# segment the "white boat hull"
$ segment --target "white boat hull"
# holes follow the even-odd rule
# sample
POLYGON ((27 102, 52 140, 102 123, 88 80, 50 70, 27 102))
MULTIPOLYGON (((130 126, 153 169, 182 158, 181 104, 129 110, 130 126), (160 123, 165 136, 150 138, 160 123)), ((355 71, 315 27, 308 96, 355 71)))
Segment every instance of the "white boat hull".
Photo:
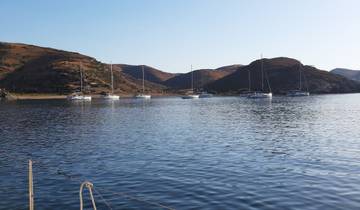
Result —
POLYGON ((187 96, 182 96, 182 99, 198 99, 199 97, 199 95, 185 95, 187 96))
POLYGON ((91 96, 75 95, 73 96, 68 96, 68 100, 79 101, 91 101, 92 99, 92 97, 91 96))
POLYGON ((119 100, 120 98, 120 96, 114 95, 107 95, 102 97, 105 99, 108 100, 119 100))
POLYGON ((272 93, 266 93, 258 92, 254 92, 256 93, 252 93, 247 96, 247 98, 255 99, 266 98, 272 98, 272 93))
POLYGON ((287 96, 290 97, 299 97, 306 96, 310 96, 310 93, 306 91, 298 91, 294 92, 291 92, 287 93, 287 96))
POLYGON ((138 99, 151 99, 151 95, 139 94, 141 95, 136 95, 135 98, 138 99))

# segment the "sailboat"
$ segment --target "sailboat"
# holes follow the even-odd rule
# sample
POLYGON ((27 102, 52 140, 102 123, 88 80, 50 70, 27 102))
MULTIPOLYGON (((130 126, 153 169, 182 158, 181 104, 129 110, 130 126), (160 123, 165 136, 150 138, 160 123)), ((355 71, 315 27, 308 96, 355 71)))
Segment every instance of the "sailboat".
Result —
MULTIPOLYGON (((206 91, 207 90, 202 89, 202 91, 200 93, 199 98, 212 98, 213 96, 213 94, 206 91)), ((200 74, 201 79, 200 82, 201 86, 203 86, 203 82, 202 81, 203 79, 200 74)))
POLYGON ((79 68, 80 74, 80 92, 76 92, 71 95, 70 94, 67 98, 68 100, 85 101, 91 101, 92 97, 91 96, 87 96, 83 94, 83 72, 81 67, 81 63, 79 68))
POLYGON ((194 94, 193 79, 194 78, 193 75, 192 64, 191 66, 191 94, 186 95, 181 98, 186 99, 198 99, 199 97, 199 95, 195 94, 194 94))
MULTIPOLYGON (((301 74, 302 66, 300 62, 299 67, 299 89, 297 90, 292 90, 287 93, 287 96, 291 97, 308 96, 311 94, 307 91, 302 91, 302 72, 301 74)), ((305 76, 304 77, 305 79, 305 76)))
MULTIPOLYGON (((255 98, 253 99, 260 98, 272 98, 272 94, 270 84, 267 76, 266 75, 266 79, 268 86, 269 92, 264 92, 264 71, 263 58, 261 54, 261 86, 261 91, 250 92, 247 96, 247 98, 255 98)), ((250 82, 249 83, 250 85, 250 82)), ((249 87, 250 89, 250 86, 249 87)))
POLYGON ((254 93, 251 91, 251 72, 249 68, 248 70, 248 90, 246 91, 244 91, 240 93, 240 97, 247 97, 252 94, 254 93))
POLYGON ((199 98, 212 98, 213 96, 213 94, 211 93, 206 92, 208 91, 204 91, 200 93, 199 98))
POLYGON ((143 76, 142 81, 142 92, 141 94, 137 94, 135 97, 135 98, 140 99, 150 99, 151 97, 151 95, 145 94, 144 78, 145 73, 144 72, 144 65, 142 65, 142 78, 143 76))
POLYGON ((111 93, 106 94, 103 98, 109 100, 119 100, 120 98, 120 96, 116 95, 114 95, 114 79, 113 75, 112 62, 110 66, 111 76, 111 93))

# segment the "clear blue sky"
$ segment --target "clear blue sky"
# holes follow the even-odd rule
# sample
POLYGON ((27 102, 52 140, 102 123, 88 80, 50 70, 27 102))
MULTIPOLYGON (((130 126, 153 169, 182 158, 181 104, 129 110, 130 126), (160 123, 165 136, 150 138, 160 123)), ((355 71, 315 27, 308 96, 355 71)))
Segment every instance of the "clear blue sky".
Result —
POLYGON ((82 0, 33 0, 0 0, 0 41, 26 43, 79 52, 94 57, 103 62, 138 64, 147 64, 171 72, 187 72, 191 63, 196 68, 212 68, 232 64, 247 64, 260 56, 261 52, 266 57, 284 56, 297 58, 303 62, 327 70, 337 67, 360 69, 360 1, 356 0, 219 0, 107 0, 100 1, 82 0))

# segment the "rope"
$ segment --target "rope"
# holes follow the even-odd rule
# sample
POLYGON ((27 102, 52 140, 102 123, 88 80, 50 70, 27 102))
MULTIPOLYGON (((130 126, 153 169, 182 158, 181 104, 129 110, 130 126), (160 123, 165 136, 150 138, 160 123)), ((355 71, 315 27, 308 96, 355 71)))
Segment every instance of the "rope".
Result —
MULTIPOLYGON (((81 179, 77 178, 74 177, 58 169, 57 174, 60 175, 61 175, 70 180, 79 182, 80 183, 81 183, 81 179)), ((100 192, 93 187, 92 188, 96 194, 100 197, 101 201, 109 208, 107 209, 113 210, 113 209, 108 201, 107 202, 105 198, 104 198, 100 192)))
POLYGON ((83 189, 84 187, 88 188, 89 194, 90 192, 90 197, 92 202, 93 208, 95 210, 97 210, 94 197, 93 198, 92 188, 93 190, 93 185, 92 183, 88 181, 84 181, 80 186, 79 194, 80 200, 80 210, 83 210, 83 195, 82 197, 83 189))
MULTIPOLYGON (((113 209, 110 204, 102 195, 97 189, 99 189, 103 192, 107 192, 118 196, 124 197, 128 199, 136 201, 159 207, 163 209, 171 210, 175 210, 176 209, 157 202, 146 200, 142 198, 136 197, 124 192, 117 192, 109 190, 103 188, 95 187, 97 188, 96 190, 94 186, 92 188, 94 191, 100 198, 107 207, 112 210, 113 209)), ((57 169, 56 174, 57 175, 63 176, 65 178, 69 180, 78 182, 79 184, 83 183, 83 180, 63 171, 58 167, 53 167, 57 169)), ((48 165, 41 161, 34 161, 34 163, 37 163, 41 165, 50 171, 54 171, 48 165)))

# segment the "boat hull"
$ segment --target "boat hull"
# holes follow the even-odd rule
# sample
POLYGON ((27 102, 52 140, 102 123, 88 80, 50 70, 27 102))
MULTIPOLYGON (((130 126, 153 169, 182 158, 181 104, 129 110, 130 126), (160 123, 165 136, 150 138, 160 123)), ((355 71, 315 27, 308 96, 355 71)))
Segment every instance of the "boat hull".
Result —
POLYGON ((142 94, 140 95, 136 95, 135 98, 138 99, 151 99, 151 95, 146 95, 142 94))
POLYGON ((295 92, 291 92, 287 93, 287 96, 290 97, 297 97, 310 96, 310 93, 305 91, 297 91, 295 92))
POLYGON ((69 95, 68 100, 77 101, 91 101, 92 99, 92 97, 90 96, 74 95, 76 96, 70 96, 69 95))
POLYGON ((182 99, 197 99, 201 96, 197 95, 185 95, 187 96, 182 96, 182 99))
POLYGON ((264 93, 260 92, 257 92, 247 95, 247 98, 255 99, 268 98, 272 98, 272 93, 264 93))
POLYGON ((104 98, 102 99, 109 100, 119 100, 120 98, 120 96, 114 95, 107 95, 102 97, 104 98))

